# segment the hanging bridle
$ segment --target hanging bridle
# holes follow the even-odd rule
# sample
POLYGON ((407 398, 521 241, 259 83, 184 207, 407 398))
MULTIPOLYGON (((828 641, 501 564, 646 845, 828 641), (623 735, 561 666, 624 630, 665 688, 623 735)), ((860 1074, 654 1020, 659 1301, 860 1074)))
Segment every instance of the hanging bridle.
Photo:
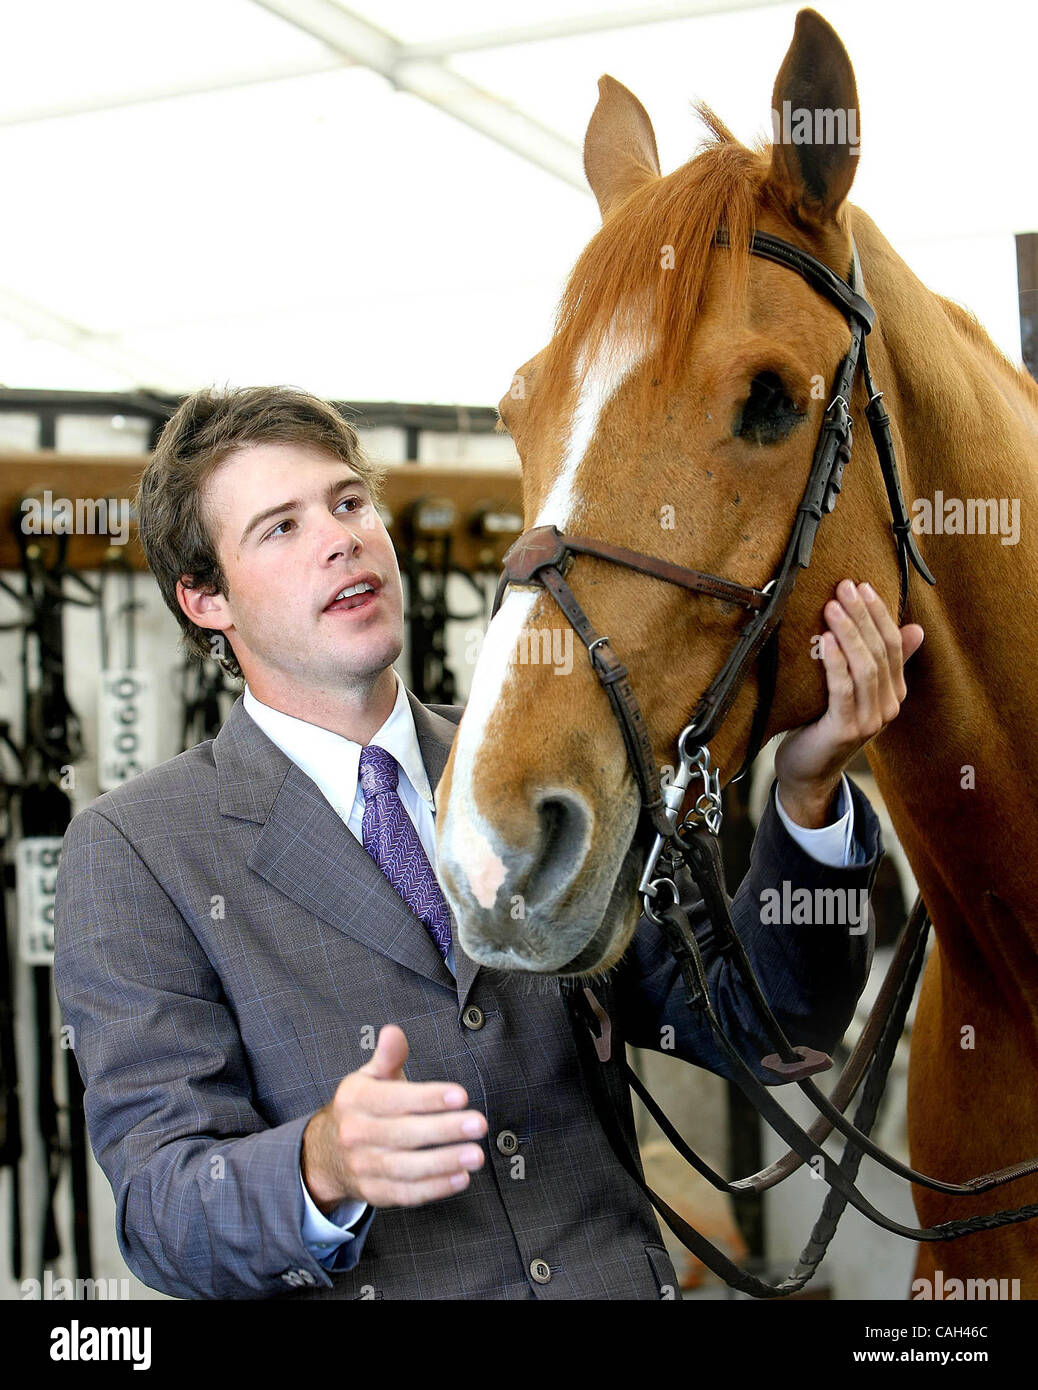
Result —
MULTIPOLYGON (((765 1190, 805 1163, 823 1162, 821 1174, 832 1190, 802 1256, 787 1278, 774 1286, 743 1271, 689 1226, 648 1187, 616 1124, 610 1098, 592 1065, 600 1118, 620 1161, 670 1227, 698 1257, 735 1287, 762 1298, 793 1293, 814 1274, 848 1202, 885 1229, 919 1241, 941 1241, 1037 1217, 1038 1204, 920 1229, 908 1227, 880 1214, 853 1184, 863 1153, 914 1183, 951 1195, 973 1196, 1038 1171, 1038 1157, 958 1184, 931 1178, 886 1155, 868 1137, 925 952, 929 918, 918 897, 875 1007, 839 1083, 828 1098, 809 1078, 832 1065, 830 1057, 808 1047, 792 1047, 768 1006, 731 919, 717 837, 721 824, 720 769, 712 768, 708 748, 755 662, 759 662, 759 691, 740 778, 760 751, 775 691, 778 628, 799 571, 808 567, 820 519, 833 510, 852 449, 851 399, 860 364, 867 397, 865 412, 887 492, 899 565, 899 627, 907 601, 911 564, 931 586, 936 582, 916 546, 901 487, 888 417, 870 373, 865 342, 875 314, 864 296, 858 251, 853 241, 849 284, 808 252, 760 231, 750 237, 749 252, 792 269, 845 314, 852 341, 835 375, 807 482, 776 576, 760 589, 581 535, 561 534, 551 524, 524 531, 505 554, 492 615, 496 614, 509 584, 547 588, 587 649, 593 669, 611 702, 641 797, 642 812, 656 833, 638 888, 646 917, 660 928, 681 969, 690 1006, 701 1012, 741 1089, 791 1150, 757 1175, 730 1183, 717 1174, 685 1144, 628 1066, 627 1078, 680 1152, 718 1189, 734 1193, 765 1190), (576 554, 593 556, 720 601, 739 605, 752 613, 720 671, 705 691, 678 739, 678 768, 665 785, 655 764, 651 741, 627 670, 613 651, 609 637, 596 632, 565 578, 576 554), (712 1007, 697 942, 686 907, 690 879, 698 889, 722 949, 732 960, 776 1049, 760 1065, 806 1092, 821 1116, 807 1132, 776 1101, 728 1039, 712 1007), (835 1127, 848 1139, 839 1164, 819 1148, 835 1127), (679 818, 687 791, 698 776, 704 789, 679 825, 679 818), (867 1075, 863 1097, 852 1124, 842 1113, 867 1075)), ((599 1062, 609 1059, 609 1041, 603 1010, 590 991, 566 982, 571 1007, 593 1036, 599 1062)), ((714 238, 719 246, 729 245, 723 228, 714 238)))

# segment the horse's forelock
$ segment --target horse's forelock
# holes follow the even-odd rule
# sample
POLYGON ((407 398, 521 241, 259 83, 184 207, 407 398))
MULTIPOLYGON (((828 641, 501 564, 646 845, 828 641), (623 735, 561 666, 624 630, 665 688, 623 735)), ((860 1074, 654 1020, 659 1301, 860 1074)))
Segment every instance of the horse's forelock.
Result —
POLYGON ((712 143, 723 144, 739 144, 734 135, 717 114, 705 101, 697 100, 692 103, 693 109, 700 119, 708 128, 712 137, 712 143))

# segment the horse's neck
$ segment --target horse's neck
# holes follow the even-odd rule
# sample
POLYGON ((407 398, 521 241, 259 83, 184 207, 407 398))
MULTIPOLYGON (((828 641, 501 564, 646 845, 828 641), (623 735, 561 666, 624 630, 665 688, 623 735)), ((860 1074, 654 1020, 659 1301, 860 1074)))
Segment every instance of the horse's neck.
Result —
POLYGON ((874 228, 855 224, 868 293, 877 311, 877 325, 868 344, 877 386, 897 427, 899 463, 909 513, 916 498, 930 498, 935 520, 949 499, 996 499, 1020 519, 1016 544, 1003 544, 1006 534, 922 534, 917 541, 938 582, 932 589, 912 570, 906 618, 925 627, 925 644, 905 669, 909 695, 897 720, 869 747, 869 760, 940 932, 941 922, 968 955, 983 934, 999 931, 1030 947, 1038 971, 1038 862, 1032 852, 1038 840, 1038 718, 1033 697, 1038 684, 1038 554, 1032 529, 1038 508, 1038 390, 1010 367, 972 321, 923 287, 874 228))

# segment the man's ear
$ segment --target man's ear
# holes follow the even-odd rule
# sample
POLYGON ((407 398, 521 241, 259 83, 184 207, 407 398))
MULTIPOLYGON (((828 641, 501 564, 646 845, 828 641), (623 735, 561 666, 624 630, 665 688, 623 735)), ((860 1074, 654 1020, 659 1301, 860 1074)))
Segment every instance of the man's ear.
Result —
POLYGON ((226 597, 220 593, 209 593, 200 588, 191 587, 192 575, 183 575, 176 583, 176 596, 181 609, 190 620, 198 626, 216 631, 227 631, 234 625, 227 609, 226 597))
POLYGON ((584 144, 584 167, 590 185, 597 199, 603 219, 633 191, 644 184, 661 177, 654 133, 649 116, 640 102, 624 85, 605 74, 599 79, 599 99, 589 123, 584 144))
POLYGON ((807 8, 798 12, 793 40, 776 78, 772 101, 774 136, 769 182, 779 204, 798 222, 820 230, 833 225, 852 184, 857 164, 859 131, 857 90, 853 70, 845 47, 829 24, 817 12, 807 8))

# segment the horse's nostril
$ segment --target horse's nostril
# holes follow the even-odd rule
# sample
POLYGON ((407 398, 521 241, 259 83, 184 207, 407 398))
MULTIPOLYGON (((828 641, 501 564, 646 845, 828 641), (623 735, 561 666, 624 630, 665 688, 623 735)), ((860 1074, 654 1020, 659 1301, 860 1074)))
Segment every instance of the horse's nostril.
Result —
POLYGON ((558 895, 566 889, 582 868, 587 853, 589 822, 587 810, 581 799, 556 792, 536 803, 541 832, 540 852, 533 878, 529 886, 532 895, 541 900, 558 895))

